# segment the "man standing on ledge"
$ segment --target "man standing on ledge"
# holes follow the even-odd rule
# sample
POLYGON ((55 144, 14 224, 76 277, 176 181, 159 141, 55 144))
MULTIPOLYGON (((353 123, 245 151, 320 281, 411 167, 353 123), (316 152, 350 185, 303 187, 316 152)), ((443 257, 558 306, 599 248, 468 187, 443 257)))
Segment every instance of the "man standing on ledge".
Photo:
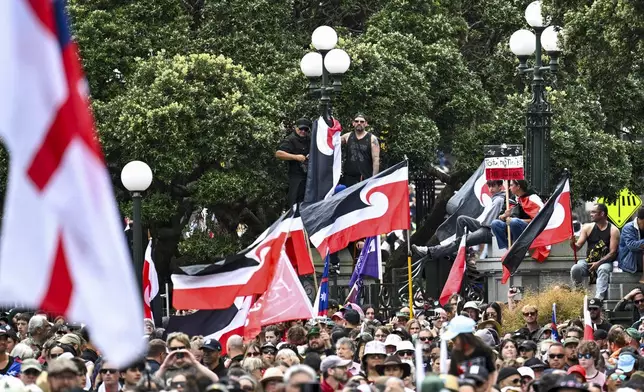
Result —
POLYGON ((380 166, 380 148, 378 140, 374 135, 366 131, 368 124, 364 115, 360 114, 355 116, 353 123, 354 131, 341 136, 342 144, 346 144, 346 157, 343 168, 342 184, 349 187, 363 180, 378 174, 380 166))
POLYGON ((288 207, 290 208, 295 204, 303 201, 305 192, 308 164, 308 159, 310 148, 310 133, 312 122, 305 118, 299 118, 296 123, 296 127, 295 131, 283 140, 275 153, 275 157, 281 160, 288 161, 288 181, 289 185, 288 196, 288 207))

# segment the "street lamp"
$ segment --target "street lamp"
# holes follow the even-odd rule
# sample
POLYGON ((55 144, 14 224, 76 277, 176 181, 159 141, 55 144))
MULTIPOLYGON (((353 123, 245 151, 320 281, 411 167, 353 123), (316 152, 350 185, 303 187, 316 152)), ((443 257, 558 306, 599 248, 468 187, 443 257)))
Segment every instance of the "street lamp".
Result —
POLYGON ((532 99, 527 108, 526 121, 526 164, 527 180, 539 195, 548 195, 550 190, 549 182, 550 162, 550 134, 552 113, 550 104, 546 98, 543 74, 547 72, 557 73, 558 69, 558 59, 561 49, 559 42, 561 31, 560 27, 549 25, 548 21, 544 20, 541 10, 541 1, 534 1, 526 7, 525 18, 534 31, 523 29, 519 30, 512 34, 509 44, 511 50, 519 59, 518 71, 522 74, 532 73, 532 99), (551 61, 545 67, 542 60, 542 50, 545 50, 551 61), (527 59, 534 54, 534 65, 529 68, 527 59))
POLYGON ((145 163, 141 161, 131 161, 123 167, 121 174, 121 180, 126 189, 132 193, 133 203, 133 262, 139 286, 140 288, 142 284, 143 250, 141 215, 141 202, 142 194, 151 184, 153 176, 150 167, 145 163))
POLYGON ((342 80, 343 75, 348 69, 350 65, 350 57, 344 50, 335 48, 338 40, 337 34, 335 30, 328 26, 321 26, 316 28, 312 35, 312 43, 317 51, 308 53, 301 59, 300 66, 301 70, 309 79, 309 90, 312 96, 319 98, 319 109, 322 116, 330 127, 332 125, 331 114, 331 100, 332 96, 341 92, 342 80))

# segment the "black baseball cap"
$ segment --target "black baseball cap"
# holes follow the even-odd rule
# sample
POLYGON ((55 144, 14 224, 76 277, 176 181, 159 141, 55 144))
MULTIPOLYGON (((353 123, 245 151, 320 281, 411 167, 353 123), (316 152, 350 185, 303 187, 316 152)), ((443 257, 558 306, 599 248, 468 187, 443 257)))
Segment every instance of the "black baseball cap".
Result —
POLYGON ((603 302, 602 299, 598 298, 593 298, 588 301, 588 307, 596 307, 600 308, 603 306, 603 302))
POLYGON ((298 128, 307 127, 310 129, 312 127, 312 123, 309 119, 305 118, 301 118, 296 121, 296 125, 298 128))
POLYGON ((219 341, 215 339, 206 339, 203 344, 202 349, 206 350, 217 351, 221 351, 222 347, 219 341))

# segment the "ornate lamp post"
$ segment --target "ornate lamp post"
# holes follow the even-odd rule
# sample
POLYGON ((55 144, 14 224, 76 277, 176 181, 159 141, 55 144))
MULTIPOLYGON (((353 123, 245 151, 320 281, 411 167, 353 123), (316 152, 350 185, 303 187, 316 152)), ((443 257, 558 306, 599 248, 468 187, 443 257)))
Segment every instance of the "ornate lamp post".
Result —
POLYGON ((132 193, 133 201, 133 262, 139 286, 141 289, 142 281, 143 257, 143 244, 141 218, 141 206, 142 192, 148 189, 151 184, 153 175, 149 166, 145 163, 141 161, 131 161, 123 167, 121 174, 121 180, 126 189, 132 193))
POLYGON ((521 74, 532 73, 532 99, 527 108, 526 121, 526 176, 529 183, 539 195, 549 195, 550 191, 549 179, 550 173, 550 141, 551 119, 552 115, 551 106, 546 99, 545 84, 543 76, 545 72, 557 73, 558 67, 558 58, 560 50, 558 34, 562 28, 551 26, 545 21, 541 13, 541 1, 534 1, 526 8, 525 19, 535 32, 523 29, 514 32, 510 39, 510 50, 519 58, 520 62, 518 69, 521 74), (547 65, 543 65, 542 54, 544 49, 551 59, 547 65), (534 54, 534 63, 533 67, 528 67, 528 58, 534 54))
POLYGON ((328 26, 321 26, 316 28, 312 35, 312 43, 317 51, 308 53, 301 59, 300 66, 301 70, 309 79, 309 90, 311 95, 319 99, 319 110, 321 115, 331 127, 331 113, 332 109, 331 100, 332 96, 341 92, 342 80, 343 75, 348 69, 350 65, 350 58, 344 50, 335 48, 338 40, 337 34, 334 29, 328 26))

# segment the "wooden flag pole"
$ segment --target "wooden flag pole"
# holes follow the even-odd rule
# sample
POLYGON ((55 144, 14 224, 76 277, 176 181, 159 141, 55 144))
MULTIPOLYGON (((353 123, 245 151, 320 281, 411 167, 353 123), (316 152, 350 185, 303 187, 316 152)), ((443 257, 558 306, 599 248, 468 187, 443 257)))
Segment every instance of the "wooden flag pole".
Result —
POLYGON ((407 229, 407 246, 408 250, 407 254, 408 258, 408 274, 409 296, 409 301, 410 319, 414 318, 413 303, 413 299, 412 276, 412 255, 410 245, 410 229, 407 229))
MULTIPOLYGON (((509 184, 509 180, 504 180, 504 184, 506 193, 506 210, 509 210, 510 206, 510 199, 509 184)), ((511 225, 506 222, 507 229, 508 245, 508 249, 512 246, 511 231, 511 227, 509 226, 511 225)))

